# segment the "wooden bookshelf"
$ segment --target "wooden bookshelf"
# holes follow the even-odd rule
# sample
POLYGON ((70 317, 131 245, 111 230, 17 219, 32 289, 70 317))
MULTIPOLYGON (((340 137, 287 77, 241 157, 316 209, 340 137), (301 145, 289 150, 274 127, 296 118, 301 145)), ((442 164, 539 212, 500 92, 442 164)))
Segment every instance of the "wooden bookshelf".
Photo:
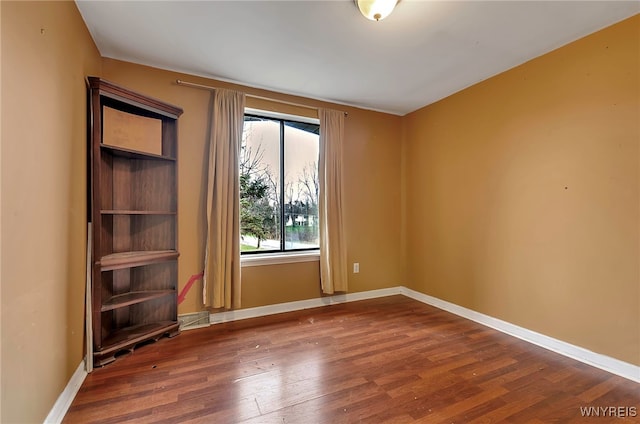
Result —
POLYGON ((166 335, 171 336, 178 334, 177 309, 177 259, 179 255, 177 240, 177 121, 183 110, 179 108, 94 77, 89 77, 90 113, 90 135, 89 156, 91 184, 91 217, 93 224, 92 292, 93 352, 94 366, 101 366, 113 361, 119 352, 131 351, 140 343, 166 335))

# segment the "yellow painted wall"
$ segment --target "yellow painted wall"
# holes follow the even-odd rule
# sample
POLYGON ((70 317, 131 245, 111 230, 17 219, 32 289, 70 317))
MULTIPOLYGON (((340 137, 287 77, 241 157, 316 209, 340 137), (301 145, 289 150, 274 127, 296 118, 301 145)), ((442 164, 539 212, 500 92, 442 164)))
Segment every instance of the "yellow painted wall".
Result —
POLYGON ((405 276, 407 285, 422 292, 629 363, 640 365, 640 209, 639 205, 640 125, 640 17, 635 16, 474 86, 406 116, 403 121, 407 267, 405 276))
MULTIPOLYGON (((360 262, 360 274, 349 273, 349 292, 355 292, 397 286, 400 282, 400 236, 398 230, 400 219, 400 139, 401 117, 269 92, 105 58, 102 66, 104 78, 132 89, 182 107, 184 112, 179 121, 179 248, 181 253, 179 261, 179 288, 183 287, 190 276, 202 271, 206 222, 204 213, 206 182, 206 154, 208 108, 210 95, 208 91, 179 86, 174 82, 179 79, 206 85, 238 89, 251 94, 295 102, 313 106, 322 106, 347 111, 349 115, 345 121, 345 160, 346 224, 349 262, 360 262)), ((318 262, 302 263, 242 268, 242 296, 244 308, 320 297, 318 262)), ((202 310, 202 284, 197 282, 179 308, 179 314, 202 310)), ((296 110, 281 104, 272 104, 279 112, 309 114, 309 110, 296 110)), ((264 103, 248 97, 247 107, 267 107, 264 103)))
POLYGON ((2 156, 1 160, 2 202, 2 303, 1 307, 2 349, 1 387, 2 423, 36 423, 44 420, 84 356, 84 316, 86 217, 86 101, 85 74, 100 73, 100 56, 73 2, 1 2, 2 76, 2 156))

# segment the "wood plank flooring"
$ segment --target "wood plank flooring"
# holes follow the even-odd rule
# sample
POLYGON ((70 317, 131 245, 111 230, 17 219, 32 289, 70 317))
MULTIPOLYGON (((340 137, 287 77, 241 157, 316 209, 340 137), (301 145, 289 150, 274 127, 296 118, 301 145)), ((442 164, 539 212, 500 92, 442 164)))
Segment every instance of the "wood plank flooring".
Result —
POLYGON ((403 296, 392 296, 228 323, 183 332, 180 336, 139 347, 130 355, 94 372, 87 377, 64 419, 65 423, 365 423, 571 423, 640 422, 640 417, 582 417, 580 407, 623 407, 629 416, 635 409, 640 415, 640 384, 591 367, 403 296))

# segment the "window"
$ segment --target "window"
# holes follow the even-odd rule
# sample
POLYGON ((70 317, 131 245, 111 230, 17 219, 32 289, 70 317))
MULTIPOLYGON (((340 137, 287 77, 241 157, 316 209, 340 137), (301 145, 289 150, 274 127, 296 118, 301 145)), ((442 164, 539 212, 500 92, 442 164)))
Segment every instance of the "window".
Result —
POLYGON ((319 191, 318 170, 319 148, 319 124, 317 120, 312 120, 248 113, 245 117, 239 162, 240 184, 240 205, 241 249, 243 254, 310 250, 319 248, 318 229, 318 195, 319 191))

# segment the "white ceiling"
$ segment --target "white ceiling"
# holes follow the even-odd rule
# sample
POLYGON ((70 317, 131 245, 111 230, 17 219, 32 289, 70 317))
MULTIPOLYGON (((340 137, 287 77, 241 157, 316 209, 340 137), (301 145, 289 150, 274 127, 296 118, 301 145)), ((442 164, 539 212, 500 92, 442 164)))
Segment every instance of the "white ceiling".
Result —
POLYGON ((600 29, 640 12, 640 1, 401 1, 389 17, 379 22, 369 21, 362 16, 353 1, 299 1, 77 1, 78 7, 102 55, 106 57, 322 100, 403 115, 600 29))

